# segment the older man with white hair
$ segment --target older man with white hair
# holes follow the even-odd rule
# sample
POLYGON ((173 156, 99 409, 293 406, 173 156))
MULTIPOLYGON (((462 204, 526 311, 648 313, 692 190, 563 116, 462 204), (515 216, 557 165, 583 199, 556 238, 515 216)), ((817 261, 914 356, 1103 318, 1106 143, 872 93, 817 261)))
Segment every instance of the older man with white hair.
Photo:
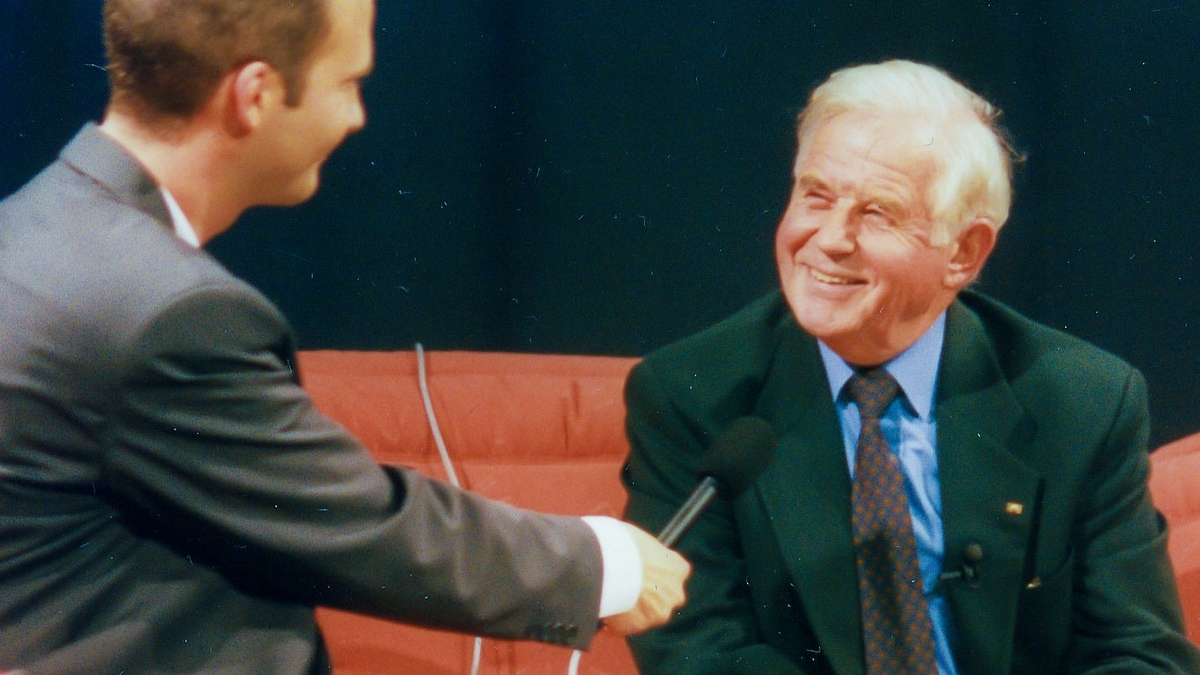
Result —
POLYGON ((993 106, 936 68, 905 60, 841 69, 815 89, 799 120, 793 191, 775 238, 781 288, 724 321, 648 356, 631 374, 627 389, 632 454, 624 477, 629 493, 628 518, 652 529, 661 525, 696 482, 707 443, 738 417, 755 416, 769 422, 780 442, 773 465, 750 490, 714 502, 679 546, 695 567, 687 589, 691 601, 669 624, 630 639, 644 675, 836 673, 846 675, 1029 673, 1197 673, 1200 661, 1185 635, 1163 527, 1147 492, 1148 401, 1142 375, 1112 354, 1032 321, 971 290, 1009 213, 1012 153, 993 106))

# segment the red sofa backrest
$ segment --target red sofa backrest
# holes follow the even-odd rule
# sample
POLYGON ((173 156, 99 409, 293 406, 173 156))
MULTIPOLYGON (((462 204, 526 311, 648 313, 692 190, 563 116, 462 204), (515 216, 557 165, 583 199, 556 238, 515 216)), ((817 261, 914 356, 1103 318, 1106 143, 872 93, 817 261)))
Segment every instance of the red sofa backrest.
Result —
POLYGON ((1189 639, 1200 646, 1200 433, 1163 446, 1151 454, 1150 488, 1156 507, 1164 514, 1169 526, 1168 547, 1180 592, 1189 639))
MULTIPOLYGON (((618 474, 629 448, 624 433, 623 385, 635 358, 434 351, 424 353, 429 397, 458 480, 467 489, 523 507, 551 513, 620 516, 626 498, 618 474)), ((438 479, 448 479, 425 412, 415 352, 301 351, 297 370, 318 408, 339 422, 365 444, 377 461, 410 466, 438 479)), ((336 675, 419 673, 423 675, 468 675, 476 642, 472 636, 429 630, 323 608, 317 617, 329 647, 336 675)), ((541 643, 483 640, 480 675, 565 675, 572 651, 541 643)), ((587 675, 624 675, 637 672, 623 638, 602 631, 579 662, 579 673, 587 675)))

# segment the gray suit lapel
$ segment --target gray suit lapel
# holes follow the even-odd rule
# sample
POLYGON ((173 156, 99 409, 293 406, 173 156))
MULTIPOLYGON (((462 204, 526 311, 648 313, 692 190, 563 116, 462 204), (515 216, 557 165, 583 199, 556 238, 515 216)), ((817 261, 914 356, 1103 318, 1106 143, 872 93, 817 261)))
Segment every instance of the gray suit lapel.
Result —
POLYGON ((947 571, 960 570, 965 546, 978 543, 983 552, 977 587, 958 579, 944 582, 957 634, 958 662, 986 669, 961 672, 1008 672, 1019 590, 1024 582, 1026 549, 1036 517, 1042 479, 1012 453, 1031 437, 1033 423, 1009 388, 979 319, 957 302, 949 312, 935 411, 938 427, 938 455, 946 545, 945 564, 947 571))
POLYGON ((102 132, 93 124, 87 124, 60 153, 60 159, 75 170, 91 178, 120 200, 131 205, 144 212, 168 228, 173 228, 169 212, 158 186, 143 167, 117 143, 102 132))

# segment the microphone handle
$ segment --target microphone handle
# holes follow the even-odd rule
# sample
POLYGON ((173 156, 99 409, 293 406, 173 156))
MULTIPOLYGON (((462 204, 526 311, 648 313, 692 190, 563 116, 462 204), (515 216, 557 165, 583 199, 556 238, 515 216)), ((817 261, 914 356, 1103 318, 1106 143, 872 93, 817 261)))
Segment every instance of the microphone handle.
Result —
POLYGON ((657 540, 665 546, 672 547, 680 537, 694 522, 707 505, 717 493, 717 480, 710 476, 705 476, 686 501, 673 516, 658 535, 657 540))

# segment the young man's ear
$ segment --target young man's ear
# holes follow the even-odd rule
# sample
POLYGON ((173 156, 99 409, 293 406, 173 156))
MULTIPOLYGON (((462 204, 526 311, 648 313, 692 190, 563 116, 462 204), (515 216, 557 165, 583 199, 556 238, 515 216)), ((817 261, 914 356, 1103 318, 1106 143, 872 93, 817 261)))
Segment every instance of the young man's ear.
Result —
POLYGON ((989 219, 977 218, 967 225, 951 244, 952 254, 947 268, 945 282, 947 287, 961 289, 970 284, 979 274, 995 246, 997 238, 997 229, 989 219))
POLYGON ((223 118, 226 126, 233 135, 240 136, 253 131, 262 123, 264 113, 270 105, 282 102, 282 79, 274 68, 262 61, 253 61, 244 64, 228 76, 221 86, 225 103, 223 118))

